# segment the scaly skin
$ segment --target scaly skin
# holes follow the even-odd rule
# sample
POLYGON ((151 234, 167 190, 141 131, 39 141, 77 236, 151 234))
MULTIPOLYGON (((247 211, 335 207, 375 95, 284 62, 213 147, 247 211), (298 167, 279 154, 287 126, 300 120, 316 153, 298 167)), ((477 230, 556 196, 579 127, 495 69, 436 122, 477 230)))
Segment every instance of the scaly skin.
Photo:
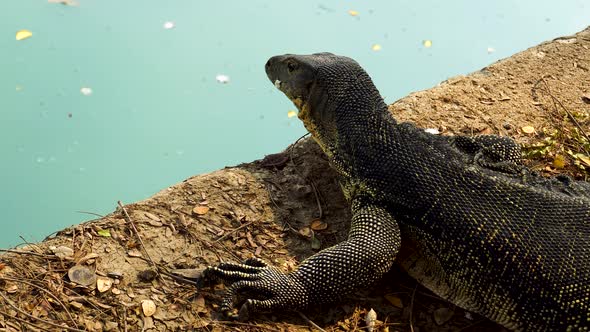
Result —
POLYGON ((235 296, 244 290, 253 294, 240 309, 241 319, 256 311, 303 309, 312 304, 330 301, 379 279, 395 261, 422 284, 450 302, 473 311, 516 331, 590 331, 590 185, 562 176, 546 180, 520 164, 518 145, 510 139, 492 136, 446 138, 429 134, 408 123, 397 123, 387 111, 387 107, 368 75, 354 60, 326 53, 308 55, 286 55, 273 57, 265 64, 268 77, 299 109, 299 117, 340 175, 343 191, 350 201, 353 216, 348 240, 306 259, 296 271, 286 275, 258 260, 250 260, 242 264, 225 264, 205 270, 205 277, 232 282, 221 308, 227 312, 233 307, 235 296))

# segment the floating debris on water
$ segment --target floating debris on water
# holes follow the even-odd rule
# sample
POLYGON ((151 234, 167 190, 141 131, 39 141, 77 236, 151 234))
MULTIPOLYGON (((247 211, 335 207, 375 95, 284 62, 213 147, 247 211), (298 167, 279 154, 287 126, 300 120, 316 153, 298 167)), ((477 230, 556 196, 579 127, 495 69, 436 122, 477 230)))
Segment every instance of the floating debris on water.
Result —
POLYGON ((175 23, 171 21, 168 21, 163 24, 163 28, 169 30, 167 29, 171 29, 175 28, 175 23))
POLYGON ((32 37, 32 35, 33 35, 31 31, 24 29, 16 32, 16 40, 18 41, 26 39, 32 37))
POLYGON ((297 116, 297 112, 293 110, 289 110, 287 114, 288 117, 291 118, 297 116))
POLYGON ((48 0, 48 3, 61 4, 67 6, 78 6, 79 4, 77 1, 73 0, 48 0))
POLYGON ((382 48, 383 47, 379 44, 373 44, 371 48, 374 51, 380 51, 382 48))
POLYGON ((83 95, 88 96, 92 94, 93 92, 91 88, 87 87, 82 87, 80 90, 80 91, 83 95))
POLYGON ((230 77, 226 75, 222 74, 218 74, 216 77, 216 80, 220 83, 225 84, 229 83, 230 79, 230 77))
POLYGON ((354 10, 348 10, 348 13, 349 15, 354 17, 359 15, 359 12, 354 10))
POLYGON ((430 40, 424 40, 423 42, 423 46, 427 48, 430 48, 432 45, 432 41, 430 40))
POLYGON ((495 52, 496 50, 494 48, 490 47, 487 48, 487 53, 490 54, 495 52))

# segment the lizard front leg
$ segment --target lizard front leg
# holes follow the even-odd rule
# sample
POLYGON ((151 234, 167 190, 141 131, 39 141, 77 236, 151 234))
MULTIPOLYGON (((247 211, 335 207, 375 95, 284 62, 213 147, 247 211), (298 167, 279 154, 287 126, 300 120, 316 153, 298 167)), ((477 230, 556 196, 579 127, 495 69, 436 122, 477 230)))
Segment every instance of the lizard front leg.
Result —
POLYGON ((231 283, 222 301, 221 308, 227 314, 235 304, 236 297, 243 292, 248 292, 249 297, 240 309, 238 318, 245 321, 251 313, 281 310, 301 310, 313 304, 331 302, 355 290, 373 283, 390 269, 401 244, 400 231, 397 223, 389 212, 383 207, 364 197, 355 197, 352 202, 352 221, 348 239, 332 247, 323 250, 305 260, 294 272, 286 274, 257 259, 251 259, 241 264, 233 264, 223 263, 215 267, 208 267, 203 274, 204 278, 218 280, 231 283))

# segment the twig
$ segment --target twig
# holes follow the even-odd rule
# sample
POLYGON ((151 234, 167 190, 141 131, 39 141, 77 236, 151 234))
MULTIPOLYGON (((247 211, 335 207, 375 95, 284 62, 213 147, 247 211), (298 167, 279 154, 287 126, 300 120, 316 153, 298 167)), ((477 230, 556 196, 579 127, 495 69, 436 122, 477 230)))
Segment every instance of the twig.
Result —
POLYGON ((86 331, 82 330, 79 329, 61 325, 33 316, 29 314, 13 304, 11 300, 6 297, 0 291, 0 297, 2 297, 12 308, 31 319, 40 321, 46 324, 63 329, 65 329, 69 331, 80 332, 84 332, 86 331))
POLYGON ((590 138, 586 133, 585 131, 579 123, 571 113, 564 105, 561 101, 552 94, 547 82, 546 82, 544 78, 541 79, 545 86, 549 95, 555 103, 556 102, 558 103, 567 114, 575 125, 576 125, 588 142, 590 142, 590 138))
MULTIPOLYGON (((323 216, 323 211, 317 188, 312 180, 305 177, 303 175, 298 169, 297 167, 294 167, 294 169, 299 176, 309 182, 313 190, 316 200, 316 202, 318 206, 319 214, 319 215, 320 220, 323 216)), ((293 160, 293 151, 298 142, 307 136, 311 134, 307 133, 296 140, 289 148, 289 157, 292 164, 296 166, 293 160)))
POLYGON ((10 249, 0 249, 0 252, 5 252, 19 254, 26 255, 30 255, 38 257, 46 258, 46 259, 50 258, 54 258, 54 256, 41 254, 29 251, 21 251, 10 249))
POLYGON ((177 281, 193 285, 193 286, 195 285, 195 281, 187 278, 182 277, 166 271, 162 271, 161 273, 177 281))
POLYGON ((75 212, 83 214, 93 215, 99 217, 99 218, 103 218, 106 216, 97 213, 85 211, 75 211, 75 212))
POLYGON ((124 323, 124 332, 127 332, 128 331, 127 320, 127 308, 125 307, 123 307, 124 311, 123 317, 124 323))
POLYGON ((248 226, 254 222, 252 221, 250 221, 234 229, 233 229, 219 238, 214 241, 214 242, 218 242, 224 239, 228 236, 243 228, 248 226))
POLYGON ((22 323, 26 324, 43 331, 47 331, 51 332, 52 331, 48 329, 32 323, 26 320, 22 319, 18 317, 12 316, 8 313, 1 310, 0 309, 0 314, 4 315, 6 317, 10 317, 10 318, 22 323))
POLYGON ((302 312, 298 311, 297 311, 300 316, 309 324, 313 326, 315 328, 322 332, 325 332, 325 330, 312 321, 305 315, 302 312))
POLYGON ((159 269, 157 265, 153 260, 149 254, 145 245, 134 223, 121 201, 117 201, 117 202, 119 206, 122 210, 127 220, 131 226, 133 230, 141 245, 141 246, 147 257, 150 265, 156 267, 155 271, 158 276, 163 284, 167 284, 163 278, 160 273, 159 269))
POLYGON ((64 310, 74 325, 75 326, 77 327, 76 321, 73 318, 71 314, 67 308, 59 299, 59 298, 48 290, 40 286, 22 279, 18 279, 7 277, 0 277, 0 280, 6 280, 10 281, 23 283, 30 286, 42 291, 46 293, 54 299, 64 310))
POLYGON ((414 332, 413 321, 413 309, 415 294, 417 289, 417 285, 416 285, 412 293, 410 305, 410 312, 409 316, 410 328, 411 332, 414 332))
POLYGON ((132 231, 133 230, 141 245, 143 250, 148 258, 149 262, 152 266, 156 265, 153 260, 150 256, 142 239, 135 225, 127 211, 120 200, 117 203, 122 210, 127 220, 132 227, 132 231))

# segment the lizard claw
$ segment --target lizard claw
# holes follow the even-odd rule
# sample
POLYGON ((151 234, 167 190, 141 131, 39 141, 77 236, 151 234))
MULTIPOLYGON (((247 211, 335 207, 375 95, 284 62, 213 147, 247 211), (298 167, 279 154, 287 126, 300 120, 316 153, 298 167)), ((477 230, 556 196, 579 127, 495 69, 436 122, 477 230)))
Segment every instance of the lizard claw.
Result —
POLYGON ((248 319, 252 313, 285 309, 294 310, 302 308, 307 304, 304 287, 293 277, 280 271, 257 258, 251 258, 241 264, 229 263, 222 263, 217 266, 207 268, 203 273, 204 279, 221 281, 230 285, 222 299, 221 310, 228 317, 243 321, 248 319), (247 298, 241 306, 237 316, 230 313, 240 299, 247 298))

